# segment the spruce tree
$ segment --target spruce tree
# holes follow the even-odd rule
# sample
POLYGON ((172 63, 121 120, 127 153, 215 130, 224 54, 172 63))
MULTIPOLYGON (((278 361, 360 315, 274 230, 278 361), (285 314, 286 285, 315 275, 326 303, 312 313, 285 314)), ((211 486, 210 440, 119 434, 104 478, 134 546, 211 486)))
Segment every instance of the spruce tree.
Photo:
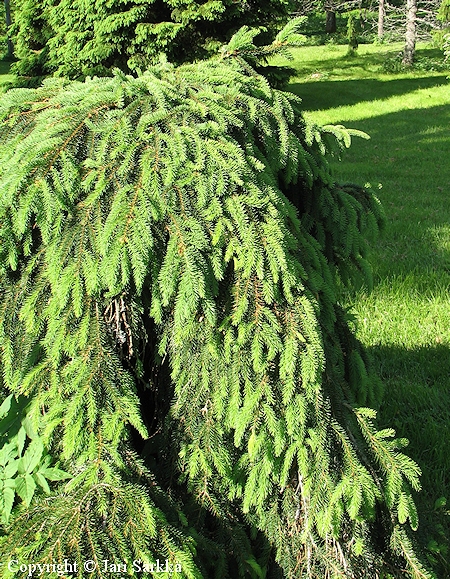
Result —
POLYGON ((55 73, 60 76, 75 78, 85 75, 107 74, 112 67, 119 67, 123 70, 145 69, 149 64, 157 62, 160 54, 164 53, 171 62, 186 62, 212 55, 243 25, 275 28, 289 17, 290 0, 265 0, 255 3, 220 0, 197 1, 193 0, 100 0, 91 3, 84 0, 25 0, 16 7, 14 15, 14 39, 16 55, 19 60, 15 66, 15 71, 22 76, 45 76, 55 73))
POLYGON ((445 58, 448 59, 449 46, 450 40, 450 0, 442 0, 439 9, 437 17, 442 24, 442 29, 437 32, 435 36, 440 45, 444 51, 445 58))
MULTIPOLYGON (((78 562, 78 578, 87 559, 98 563, 90 577, 111 577, 101 561, 125 564, 130 572, 134 561, 146 561, 148 576, 158 577, 157 560, 169 560, 175 578, 359 578, 389 576, 431 577, 415 553, 408 528, 417 529, 418 519, 412 491, 420 489, 418 465, 402 451, 407 443, 390 429, 377 430, 375 411, 381 388, 363 349, 351 331, 351 318, 338 301, 341 285, 370 277, 367 246, 383 222, 380 204, 369 188, 335 182, 326 159, 350 144, 352 132, 342 127, 318 127, 304 119, 299 98, 272 88, 247 62, 255 56, 254 31, 243 27, 216 59, 177 67, 163 62, 134 78, 117 71, 112 78, 91 78, 81 82, 51 79, 38 89, 13 89, 0 98, 0 281, 1 287, 0 340, 1 389, 27 399, 26 415, 49 454, 71 478, 51 487, 51 496, 35 493, 29 505, 16 505, 0 543, 0 557, 50 565, 67 560, 78 562)), ((295 22, 262 51, 264 56, 286 44, 295 22)), ((15 569, 3 577, 21 577, 15 569)))
POLYGON ((450 2, 447 0, 442 0, 442 1, 439 8, 438 15, 438 19, 442 22, 448 27, 450 22, 450 2))

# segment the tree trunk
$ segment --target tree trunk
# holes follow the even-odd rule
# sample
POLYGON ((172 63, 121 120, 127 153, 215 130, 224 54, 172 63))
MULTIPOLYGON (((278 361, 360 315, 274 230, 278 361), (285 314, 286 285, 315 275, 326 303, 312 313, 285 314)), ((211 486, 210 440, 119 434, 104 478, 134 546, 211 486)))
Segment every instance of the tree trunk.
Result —
MULTIPOLYGON (((10 2, 10 0, 4 0, 5 12, 6 28, 8 33, 8 30, 11 24, 10 2)), ((8 35, 7 44, 8 48, 7 55, 10 58, 14 57, 13 56, 13 45, 8 35)))
POLYGON ((327 10, 326 13, 326 27, 325 29, 327 33, 332 33, 336 32, 336 13, 333 11, 327 10))
POLYGON ((386 12, 385 5, 385 0, 379 0, 378 17, 378 27, 377 31, 378 35, 378 39, 380 42, 383 40, 384 32, 384 21, 386 12))
POLYGON ((417 0, 407 0, 406 11, 406 28, 405 45, 402 63, 410 67, 414 61, 416 38, 416 22, 417 0))

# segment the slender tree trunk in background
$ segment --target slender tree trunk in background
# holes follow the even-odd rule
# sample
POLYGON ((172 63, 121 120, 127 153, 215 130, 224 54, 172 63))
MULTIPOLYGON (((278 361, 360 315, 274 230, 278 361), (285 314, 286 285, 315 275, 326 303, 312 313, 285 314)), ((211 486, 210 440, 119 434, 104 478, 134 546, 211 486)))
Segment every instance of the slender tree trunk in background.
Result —
MULTIPOLYGON (((8 34, 8 30, 11 24, 10 1, 10 0, 4 0, 5 11, 5 15, 7 32, 8 34)), ((8 47, 7 55, 9 58, 13 57, 13 45, 8 35, 7 45, 8 47)))
POLYGON ((327 10, 326 13, 326 27, 325 29, 327 33, 332 33, 336 32, 336 13, 333 11, 327 10))
POLYGON ((380 42, 383 40, 384 32, 384 22, 386 10, 385 9, 385 0, 379 0, 378 19, 378 27, 377 31, 378 35, 378 39, 380 42))
POLYGON ((406 30, 405 45, 402 63, 410 67, 414 61, 416 38, 416 22, 417 4, 417 0, 407 0, 406 9, 406 30))

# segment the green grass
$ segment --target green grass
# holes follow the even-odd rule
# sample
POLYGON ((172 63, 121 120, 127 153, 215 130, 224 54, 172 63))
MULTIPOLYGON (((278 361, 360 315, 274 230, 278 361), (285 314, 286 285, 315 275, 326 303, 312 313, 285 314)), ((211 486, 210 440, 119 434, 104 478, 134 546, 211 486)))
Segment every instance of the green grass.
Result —
MULTIPOLYGON (((423 490, 417 497, 421 518, 418 536, 439 578, 450 577, 448 542, 450 535, 450 261, 450 83, 447 78, 450 71, 427 70, 427 57, 436 59, 436 52, 420 46, 419 55, 420 69, 390 74, 383 73, 383 62, 387 54, 398 52, 400 46, 360 46, 356 57, 345 57, 347 46, 304 47, 296 50, 294 66, 299 73, 289 87, 303 99, 307 116, 321 124, 341 124, 362 130, 370 135, 370 140, 357 139, 334 170, 340 180, 372 184, 385 208, 387 227, 382 239, 374 245, 372 257, 375 273, 375 287, 371 294, 363 291, 346 296, 356 314, 359 337, 371 352, 377 369, 385 384, 385 397, 379 415, 382 426, 394 426, 399 434, 410 439, 409 453, 421 465, 423 490)), ((432 60, 428 68, 436 68, 432 60)))
POLYGON ((0 60, 0 93, 4 91, 14 80, 15 76, 9 73, 11 62, 4 60, 0 60))

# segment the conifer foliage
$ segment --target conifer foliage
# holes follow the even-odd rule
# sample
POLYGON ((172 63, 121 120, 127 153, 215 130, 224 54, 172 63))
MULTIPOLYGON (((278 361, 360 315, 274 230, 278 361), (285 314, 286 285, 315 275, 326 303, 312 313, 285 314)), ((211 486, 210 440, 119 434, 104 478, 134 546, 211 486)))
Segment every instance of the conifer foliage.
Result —
POLYGON ((105 74, 114 66, 126 70, 143 69, 158 60, 159 53, 165 53, 171 62, 185 62, 215 54, 220 46, 227 41, 242 25, 276 28, 280 22, 285 22, 293 5, 290 0, 265 0, 256 2, 220 0, 96 0, 91 2, 84 0, 24 0, 15 6, 13 22, 15 53, 19 60, 14 67, 18 73, 27 76, 48 75, 53 73, 74 79, 89 74, 105 74))
MULTIPOLYGON (((419 468, 402 450, 407 443, 390 429, 377 430, 375 419, 380 384, 371 374, 364 352, 350 330, 348 315, 338 303, 338 287, 357 277, 368 279, 367 247, 383 221, 380 206, 370 189, 334 182, 326 158, 350 143, 351 133, 342 127, 318 127, 303 119, 299 98, 274 89, 246 63, 245 54, 255 54, 254 32, 244 27, 216 59, 177 67, 163 62, 135 78, 116 71, 115 77, 73 82, 50 79, 39 89, 12 89, 0 99, 0 181, 1 385, 3 390, 28 399, 27 416, 48 452, 72 478, 52 486, 52 496, 35 493, 29 505, 17 504, 0 543, 2 553, 50 565, 68 559, 78 561, 81 578, 83 560, 99 562, 93 577, 109 577, 102 560, 122 562, 169 560, 175 577, 196 578, 256 577, 317 578, 402 576, 403 567, 415 578, 430 577, 415 554, 408 530, 419 525, 412 490, 419 490, 419 468)), ((284 45, 289 29, 279 34, 271 49, 284 45)))

